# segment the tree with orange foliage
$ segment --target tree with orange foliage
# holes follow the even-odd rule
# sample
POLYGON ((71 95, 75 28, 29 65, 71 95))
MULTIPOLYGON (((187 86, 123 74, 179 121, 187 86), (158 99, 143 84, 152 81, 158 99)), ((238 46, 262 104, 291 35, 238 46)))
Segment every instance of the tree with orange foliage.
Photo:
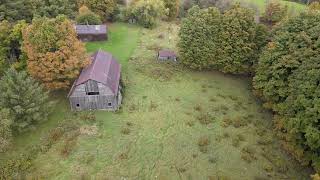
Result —
POLYGON ((23 32, 23 40, 24 38, 23 49, 28 56, 27 66, 28 72, 35 78, 43 82, 46 88, 52 90, 68 88, 71 83, 78 75, 81 69, 88 64, 89 60, 83 43, 80 42, 77 38, 76 32, 72 23, 64 16, 59 16, 54 19, 44 18, 38 18, 33 20, 32 24, 27 27, 23 32))

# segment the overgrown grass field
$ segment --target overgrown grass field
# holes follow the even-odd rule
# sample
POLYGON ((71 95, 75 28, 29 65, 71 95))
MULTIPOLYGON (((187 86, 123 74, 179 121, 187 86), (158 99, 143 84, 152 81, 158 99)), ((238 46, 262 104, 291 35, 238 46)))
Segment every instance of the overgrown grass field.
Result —
MULTIPOLYGON (((130 46, 127 41, 123 41, 124 37, 111 37, 111 43, 113 38, 122 41, 116 43, 118 48, 127 47, 133 47, 132 54, 124 51, 128 49, 108 49, 108 43, 102 43, 101 48, 112 52, 118 57, 123 53, 128 53, 127 58, 123 56, 121 63, 127 64, 127 69, 122 75, 125 86, 124 100, 122 108, 119 112, 114 113, 102 111, 94 112, 94 118, 68 112, 68 107, 59 108, 52 118, 60 119, 59 112, 67 117, 66 121, 70 120, 65 132, 58 136, 57 130, 51 137, 55 139, 55 143, 46 151, 37 156, 28 175, 30 178, 51 179, 151 179, 295 179, 308 179, 309 172, 281 151, 280 145, 273 133, 271 113, 265 111, 252 95, 249 83, 249 79, 230 76, 215 72, 195 72, 186 69, 177 64, 165 63, 157 63, 156 58, 157 49, 165 48, 176 49, 178 27, 174 24, 162 23, 161 27, 151 30, 140 30, 135 27, 129 26, 125 27, 126 31, 139 32, 136 42, 132 40, 130 46)), ((100 48, 97 44, 87 44, 89 52, 100 48)), ((124 26, 123 24, 115 24, 111 27, 124 26)))

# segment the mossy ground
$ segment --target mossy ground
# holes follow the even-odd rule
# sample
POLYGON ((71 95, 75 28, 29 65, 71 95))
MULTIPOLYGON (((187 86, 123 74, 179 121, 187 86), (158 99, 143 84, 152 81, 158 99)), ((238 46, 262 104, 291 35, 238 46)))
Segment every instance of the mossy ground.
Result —
MULTIPOLYGON (((162 23, 158 28, 151 30, 141 29, 141 37, 134 52, 128 62, 128 67, 122 75, 125 86, 124 100, 121 111, 115 113, 100 111, 95 112, 96 120, 92 123, 81 122, 81 126, 93 133, 80 133, 70 144, 63 139, 54 144, 48 152, 39 155, 34 161, 29 176, 34 178, 39 177, 43 179, 177 179, 193 179, 197 180, 210 179, 307 179, 309 175, 307 169, 303 168, 282 151, 272 129, 272 118, 270 113, 265 111, 252 95, 250 87, 250 80, 242 77, 236 77, 216 72, 195 72, 182 67, 177 64, 156 62, 156 50, 163 48, 176 49, 178 27, 174 24, 162 23), (63 156, 61 152, 67 152, 63 156)), ((71 113, 64 109, 60 109, 62 114, 71 113)))

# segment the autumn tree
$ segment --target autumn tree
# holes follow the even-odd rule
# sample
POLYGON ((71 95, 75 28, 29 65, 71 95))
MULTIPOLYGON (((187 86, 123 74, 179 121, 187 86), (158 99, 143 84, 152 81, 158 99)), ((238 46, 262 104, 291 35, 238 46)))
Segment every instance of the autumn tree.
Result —
POLYGON ((9 109, 13 121, 11 126, 14 131, 19 132, 26 130, 29 127, 43 121, 47 120, 48 115, 50 112, 50 108, 52 104, 49 100, 48 93, 43 91, 43 87, 32 78, 28 76, 26 72, 18 72, 11 68, 5 74, 0 81, 1 85, 0 88, 0 109, 9 109))
POLYGON ((49 19, 45 17, 36 19, 24 30, 23 35, 24 42, 23 45, 23 49, 26 53, 28 58, 27 65, 28 72, 35 78, 43 82, 46 88, 53 90, 69 88, 71 83, 78 75, 81 69, 88 64, 88 59, 84 45, 78 39, 73 25, 65 16, 60 16, 54 19, 49 19))
POLYGON ((290 140, 288 144, 293 144, 292 153, 302 152, 308 160, 312 160, 314 167, 320 171, 320 128, 318 122, 320 118, 320 90, 320 70, 320 48, 319 44, 320 40, 320 13, 310 12, 312 13, 305 13, 281 23, 276 29, 272 38, 272 42, 270 42, 260 58, 254 79, 253 84, 256 90, 256 94, 262 97, 266 102, 264 106, 270 108, 279 115, 275 119, 275 123, 280 132, 286 134, 286 140, 290 140))
POLYGON ((10 145, 12 140, 12 133, 11 126, 13 122, 12 121, 11 116, 10 118, 10 113, 9 109, 0 109, 0 153, 6 151, 10 145))
POLYGON ((78 4, 80 8, 81 6, 85 5, 86 6, 95 13, 99 15, 102 20, 106 20, 110 19, 115 10, 116 10, 117 6, 116 0, 78 0, 78 4))
POLYGON ((79 9, 79 13, 76 19, 77 24, 86 25, 97 25, 102 24, 102 22, 99 16, 94 13, 89 9, 85 6, 83 6, 79 9))

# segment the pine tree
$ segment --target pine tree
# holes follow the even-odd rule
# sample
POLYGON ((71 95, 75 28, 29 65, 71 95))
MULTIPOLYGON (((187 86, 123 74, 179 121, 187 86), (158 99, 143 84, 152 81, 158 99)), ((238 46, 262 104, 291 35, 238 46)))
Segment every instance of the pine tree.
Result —
POLYGON ((43 87, 32 78, 28 76, 26 72, 18 72, 11 68, 5 74, 0 81, 0 109, 6 108, 10 110, 10 114, 13 120, 12 127, 14 131, 20 132, 27 129, 27 128, 40 122, 46 121, 50 112, 50 108, 53 103, 49 101, 48 92, 44 92, 43 87))

